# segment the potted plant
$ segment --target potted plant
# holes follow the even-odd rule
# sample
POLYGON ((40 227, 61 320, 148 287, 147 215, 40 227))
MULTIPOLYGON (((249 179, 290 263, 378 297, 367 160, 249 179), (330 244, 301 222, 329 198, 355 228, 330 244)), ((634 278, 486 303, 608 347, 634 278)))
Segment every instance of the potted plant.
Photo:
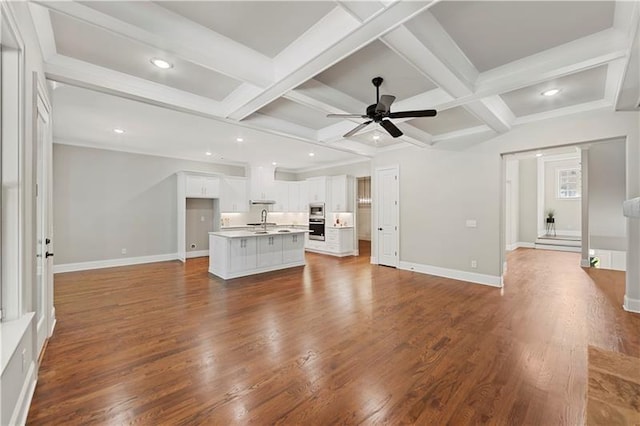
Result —
POLYGON ((553 209, 547 209, 546 212, 547 217, 546 220, 547 223, 555 223, 555 210, 553 209))

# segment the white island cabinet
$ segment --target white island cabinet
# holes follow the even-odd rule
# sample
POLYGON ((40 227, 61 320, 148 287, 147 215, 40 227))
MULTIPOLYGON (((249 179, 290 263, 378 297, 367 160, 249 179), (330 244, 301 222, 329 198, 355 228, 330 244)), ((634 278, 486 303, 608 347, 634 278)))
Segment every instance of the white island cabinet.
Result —
POLYGON ((209 273, 225 279, 229 279, 282 269, 305 265, 304 250, 304 236, 307 230, 292 229, 285 232, 270 230, 265 235, 246 230, 236 231, 209 232, 209 273))

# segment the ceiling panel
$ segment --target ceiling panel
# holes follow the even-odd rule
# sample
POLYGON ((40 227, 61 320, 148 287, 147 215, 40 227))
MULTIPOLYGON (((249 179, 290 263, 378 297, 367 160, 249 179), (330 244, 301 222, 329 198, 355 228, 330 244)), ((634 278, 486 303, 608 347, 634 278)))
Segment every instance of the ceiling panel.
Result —
POLYGON ((50 13, 55 39, 57 52, 63 55, 128 74, 219 101, 223 99, 239 86, 241 82, 192 63, 168 56, 162 51, 131 40, 94 26, 55 12, 50 13), (162 70, 152 65, 150 61, 154 56, 169 60, 174 65, 172 69, 162 70))
POLYGON ((258 165, 268 165, 276 161, 279 167, 294 169, 313 167, 339 162, 356 160, 364 157, 316 145, 218 120, 210 119, 68 85, 58 84, 53 92, 53 133, 55 142, 71 142, 100 148, 203 161, 217 161, 246 163, 258 165), (119 135, 114 133, 113 128, 122 128, 126 133, 119 135), (242 137, 244 142, 236 143, 236 137, 242 137), (313 157, 308 156, 309 152, 316 153, 313 157), (208 150, 213 156, 204 155, 208 150))
MULTIPOLYGON (((611 1, 441 1, 429 10, 480 72, 485 71, 608 28, 612 26, 615 2, 611 1)), ((421 17, 417 16, 408 26, 419 32, 421 17)))
POLYGON ((408 123, 424 131, 433 135, 438 135, 465 129, 481 125, 483 123, 463 107, 460 106, 438 112, 437 116, 432 118, 421 118, 409 120, 408 123))
POLYGON ((289 100, 284 98, 280 98, 259 110, 258 112, 263 114, 269 116, 287 121, 316 130, 320 129, 335 123, 335 120, 327 118, 325 114, 319 111, 289 100))
POLYGON ((592 101, 603 99, 607 72, 607 64, 592 69, 517 90, 502 94, 502 98, 517 117, 548 111, 555 109, 592 101), (561 89, 561 92, 554 96, 541 96, 542 92, 553 88, 561 89))
POLYGON ((371 147, 380 148, 384 148, 390 146, 397 145, 405 142, 399 138, 394 138, 387 134, 381 127, 380 130, 369 132, 363 134, 359 134, 348 139, 353 140, 371 147), (374 139, 374 135, 378 136, 378 139, 374 139))
POLYGON ((273 58, 299 37, 310 27, 318 21, 336 6, 334 2, 324 1, 306 1, 296 2, 274 1, 162 1, 157 4, 214 31, 249 47, 265 55, 273 58))
MULTIPOLYGON (((412 66, 381 42, 376 40, 340 62, 319 74, 314 78, 325 84, 367 104, 375 104, 375 89, 370 80, 377 76, 381 76, 385 79, 380 89, 380 94, 390 94, 396 96, 398 101, 434 89, 435 85, 412 66)), ((361 111, 352 111, 356 114, 361 111)))

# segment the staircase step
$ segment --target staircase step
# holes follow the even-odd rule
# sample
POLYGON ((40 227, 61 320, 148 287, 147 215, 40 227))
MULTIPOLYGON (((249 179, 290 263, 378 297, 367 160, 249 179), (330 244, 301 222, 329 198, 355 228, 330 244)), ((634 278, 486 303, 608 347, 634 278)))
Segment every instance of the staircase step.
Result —
POLYGON ((581 246, 552 244, 542 243, 536 242, 534 246, 535 249, 551 250, 562 251, 577 252, 581 252, 581 246))

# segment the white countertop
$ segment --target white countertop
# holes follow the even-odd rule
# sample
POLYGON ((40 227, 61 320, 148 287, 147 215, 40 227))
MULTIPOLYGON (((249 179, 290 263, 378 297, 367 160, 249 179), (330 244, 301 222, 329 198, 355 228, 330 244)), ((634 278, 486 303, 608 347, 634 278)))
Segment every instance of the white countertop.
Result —
POLYGON ((292 229, 288 228, 288 232, 279 232, 275 229, 267 230, 267 233, 255 233, 255 231, 239 230, 234 231, 230 230, 219 232, 209 232, 209 235, 212 235, 227 238, 238 238, 257 237, 266 236, 281 235, 302 234, 310 232, 305 229, 292 229))
POLYGON ((353 229, 353 226, 337 226, 329 225, 331 226, 326 226, 327 229, 353 229))

